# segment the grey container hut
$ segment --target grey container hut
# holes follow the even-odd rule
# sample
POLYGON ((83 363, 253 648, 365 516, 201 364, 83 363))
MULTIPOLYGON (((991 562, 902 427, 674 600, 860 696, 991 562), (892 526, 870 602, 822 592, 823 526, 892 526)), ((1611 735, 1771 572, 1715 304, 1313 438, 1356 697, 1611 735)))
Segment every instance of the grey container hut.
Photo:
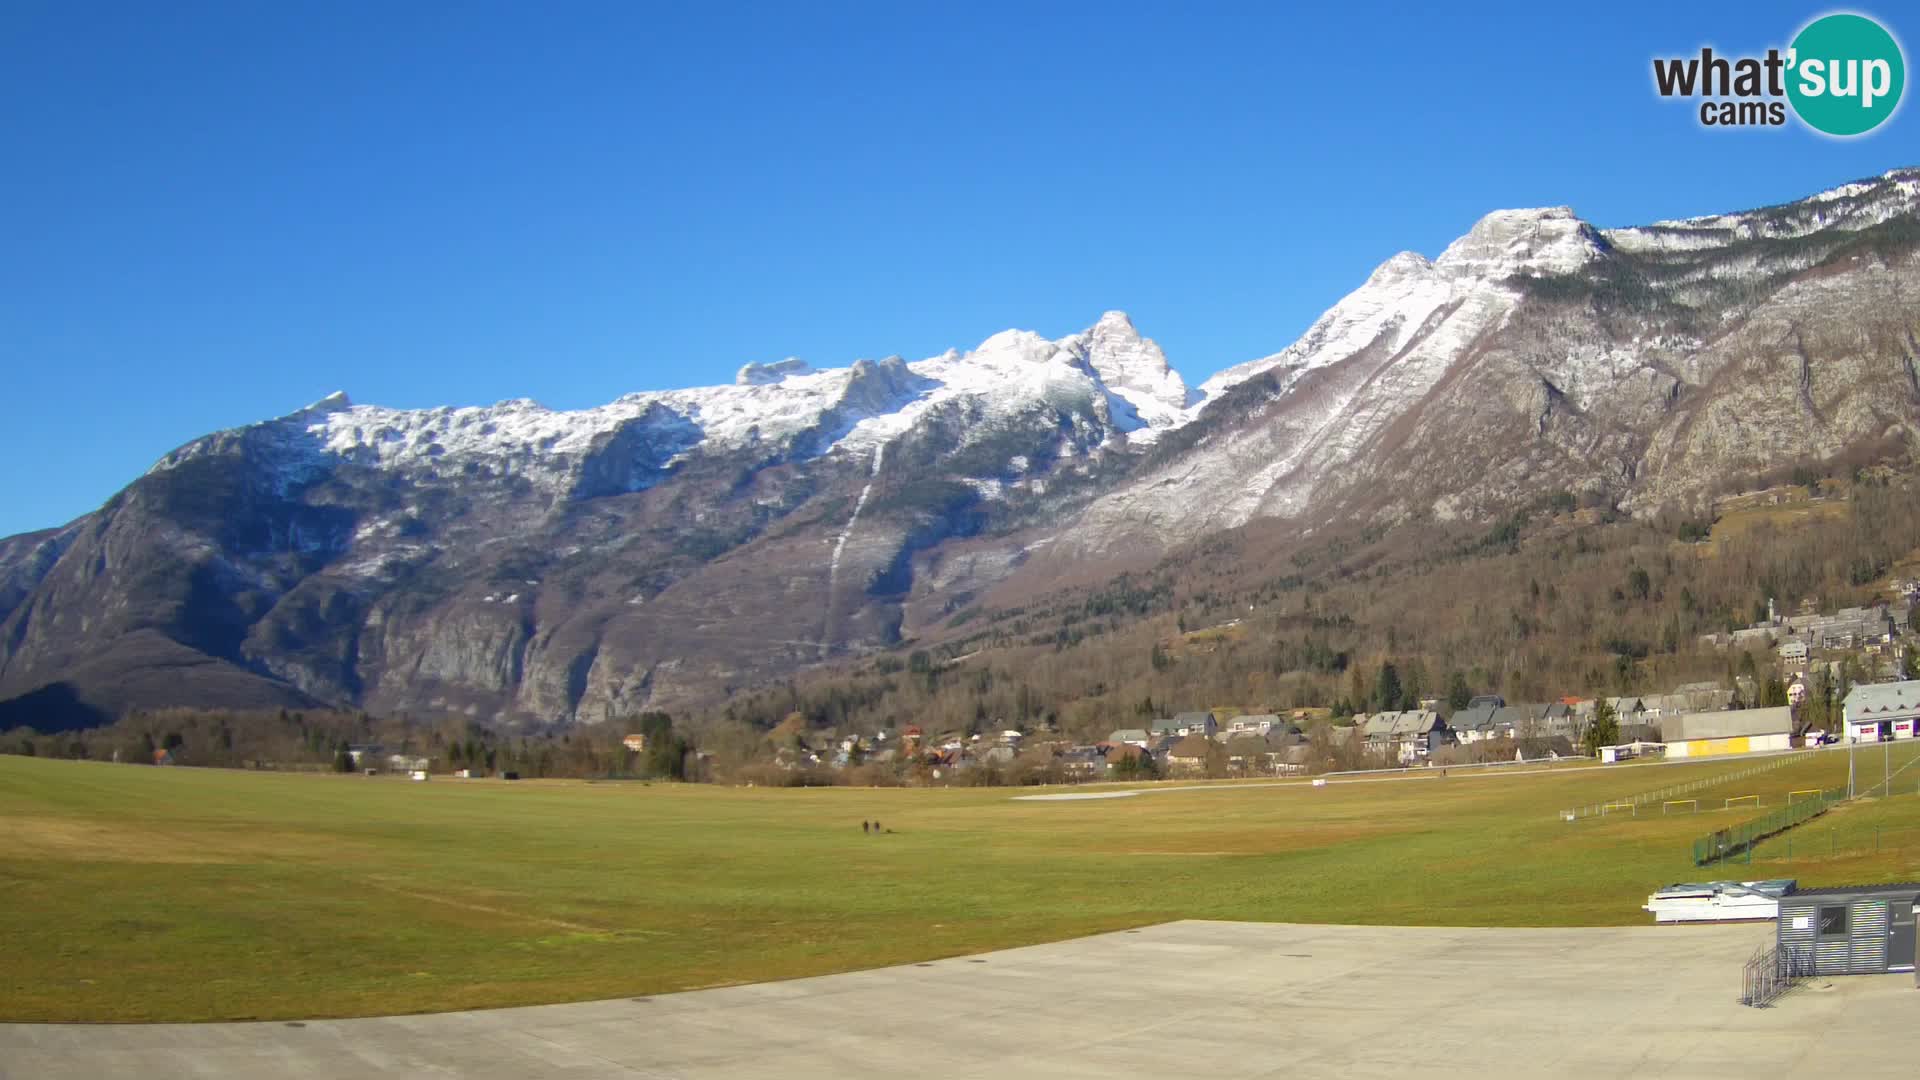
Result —
POLYGON ((1782 959, 1802 975, 1875 974, 1915 970, 1916 958, 1915 910, 1920 904, 1920 883, 1798 889, 1780 899, 1776 938, 1782 959))

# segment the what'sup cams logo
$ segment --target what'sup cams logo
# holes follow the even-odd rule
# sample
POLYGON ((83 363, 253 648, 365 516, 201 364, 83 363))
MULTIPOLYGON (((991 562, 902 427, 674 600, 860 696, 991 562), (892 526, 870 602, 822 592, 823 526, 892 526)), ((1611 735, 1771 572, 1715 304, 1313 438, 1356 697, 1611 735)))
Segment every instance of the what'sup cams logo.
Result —
POLYGON ((1660 97, 1699 99, 1698 120, 1705 127, 1784 126, 1789 110, 1811 129, 1835 137, 1864 135, 1883 124, 1897 110, 1904 87, 1904 54, 1897 39, 1875 19, 1850 12, 1821 16, 1802 28, 1784 51, 1774 47, 1759 57, 1725 57, 1705 46, 1697 56, 1653 59, 1654 85, 1660 97))

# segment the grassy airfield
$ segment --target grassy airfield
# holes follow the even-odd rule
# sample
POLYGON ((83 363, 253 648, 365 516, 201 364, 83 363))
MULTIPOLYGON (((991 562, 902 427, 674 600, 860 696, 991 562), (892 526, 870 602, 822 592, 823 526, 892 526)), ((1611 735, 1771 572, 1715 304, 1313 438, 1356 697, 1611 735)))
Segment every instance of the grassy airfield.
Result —
MULTIPOLYGON (((1559 810, 1746 768, 1753 760, 1549 771, 1481 778, 1464 773, 1377 782, 1164 787, 1130 798, 1058 802, 1013 801, 1014 789, 748 789, 632 783, 431 781, 152 768, 0 757, 0 1020, 120 1021, 322 1017, 446 1010, 639 995, 919 961, 1184 918, 1403 924, 1619 925, 1647 921, 1639 906, 1662 883, 1718 877, 1796 876, 1806 883, 1920 879, 1920 765, 1894 780, 1895 798, 1846 806, 1796 831, 1790 862, 1783 839, 1764 844, 1751 864, 1694 870, 1687 855, 1692 837, 1760 814, 1750 806, 1718 810, 1727 796, 1756 794, 1771 809, 1798 789, 1844 785, 1847 754, 1827 751, 1761 775, 1691 793, 1700 810, 1562 822, 1559 810), (859 823, 878 819, 889 832, 866 836, 859 823)), ((1881 779, 1882 752, 1861 751, 1863 785, 1881 779)), ((1894 770, 1920 754, 1911 743, 1893 750, 1894 770)))

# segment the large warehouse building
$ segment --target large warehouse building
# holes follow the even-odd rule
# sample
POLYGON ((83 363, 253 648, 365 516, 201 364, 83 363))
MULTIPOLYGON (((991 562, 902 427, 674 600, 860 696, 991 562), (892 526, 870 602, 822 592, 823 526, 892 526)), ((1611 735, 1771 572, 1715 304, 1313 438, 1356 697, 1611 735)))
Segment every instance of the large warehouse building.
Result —
POLYGON ((1790 706, 1683 714, 1660 722, 1667 759, 1749 753, 1790 749, 1793 723, 1790 706))

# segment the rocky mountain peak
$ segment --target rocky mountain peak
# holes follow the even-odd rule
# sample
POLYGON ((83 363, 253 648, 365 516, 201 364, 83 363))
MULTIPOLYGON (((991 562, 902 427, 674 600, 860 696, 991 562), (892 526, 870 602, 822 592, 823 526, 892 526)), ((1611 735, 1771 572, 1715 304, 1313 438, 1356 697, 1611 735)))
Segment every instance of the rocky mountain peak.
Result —
POLYGON ((1110 391, 1126 399, 1148 423, 1170 422, 1176 413, 1189 405, 1192 397, 1182 377, 1171 367, 1158 343, 1141 335, 1125 312, 1108 310, 1089 330, 1064 340, 1062 346, 1082 351, 1087 365, 1110 391))
POLYGON ((1371 286, 1379 286, 1427 274, 1433 269, 1433 262, 1416 252, 1402 251, 1392 256, 1377 266, 1369 276, 1367 284, 1371 286))
POLYGON ((1605 242, 1598 231, 1575 215, 1570 207, 1499 210, 1483 216, 1468 233, 1452 243, 1434 263, 1437 267, 1460 274, 1495 280, 1522 274, 1547 275, 1572 273, 1605 256, 1605 242))

